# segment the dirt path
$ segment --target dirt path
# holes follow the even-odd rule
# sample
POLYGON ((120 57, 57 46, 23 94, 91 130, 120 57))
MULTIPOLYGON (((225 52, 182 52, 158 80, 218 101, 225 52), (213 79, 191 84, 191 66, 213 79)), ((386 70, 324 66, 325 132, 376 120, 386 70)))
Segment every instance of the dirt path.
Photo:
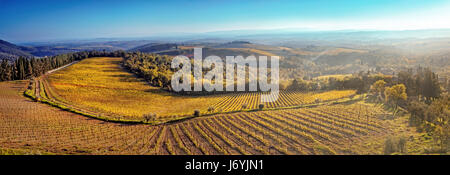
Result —
POLYGON ((63 69, 72 65, 79 62, 80 61, 75 61, 73 62, 58 68, 48 71, 46 74, 50 74, 56 71, 63 69))
POLYGON ((79 62, 80 61, 75 61, 71 63, 70 63, 58 68, 47 71, 45 74, 40 77, 36 77, 34 80, 35 86, 35 96, 38 98, 42 98, 40 94, 41 88, 40 89, 40 84, 42 80, 42 78, 45 78, 47 74, 48 75, 59 70, 61 70, 70 66, 74 64, 79 62))

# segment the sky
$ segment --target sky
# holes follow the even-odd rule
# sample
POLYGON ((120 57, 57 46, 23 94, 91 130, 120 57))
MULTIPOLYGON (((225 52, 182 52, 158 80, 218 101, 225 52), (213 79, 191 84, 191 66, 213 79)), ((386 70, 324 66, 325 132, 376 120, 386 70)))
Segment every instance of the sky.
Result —
POLYGON ((15 42, 44 41, 54 40, 100 38, 123 37, 145 37, 169 34, 197 33, 236 30, 265 30, 284 29, 307 30, 405 30, 450 28, 450 1, 446 0, 309 0, 297 0, 293 1, 285 0, 193 0, 189 1, 175 0, 119 0, 42 0, 38 1, 12 0, 0 0, 0 39, 15 42))

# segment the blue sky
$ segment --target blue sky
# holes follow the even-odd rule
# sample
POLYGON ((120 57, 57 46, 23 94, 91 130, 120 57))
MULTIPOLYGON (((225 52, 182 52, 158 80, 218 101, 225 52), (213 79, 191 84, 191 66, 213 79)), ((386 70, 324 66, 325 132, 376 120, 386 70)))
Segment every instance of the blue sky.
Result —
POLYGON ((102 0, 73 0, 48 1, 0 0, 0 39, 17 42, 110 37, 137 37, 154 36, 159 34, 182 33, 198 33, 214 31, 266 29, 281 29, 336 30, 348 29, 365 30, 401 30, 450 28, 450 1, 444 0, 312 0, 305 1, 272 0, 254 0, 250 1, 226 0, 193 1, 169 0, 140 1, 130 0, 126 1, 102 0))

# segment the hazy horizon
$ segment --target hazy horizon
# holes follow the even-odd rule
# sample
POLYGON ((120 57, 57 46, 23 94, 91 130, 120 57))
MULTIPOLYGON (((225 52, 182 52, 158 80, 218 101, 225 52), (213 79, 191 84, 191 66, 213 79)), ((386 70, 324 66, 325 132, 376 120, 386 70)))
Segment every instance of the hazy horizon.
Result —
MULTIPOLYGON (((246 40, 246 37, 266 38, 270 37, 295 36, 301 35, 310 37, 327 35, 331 35, 335 36, 340 34, 357 33, 360 35, 358 39, 368 39, 367 37, 372 33, 382 33, 380 34, 394 33, 395 36, 391 35, 387 36, 383 36, 379 35, 377 39, 409 38, 414 38, 418 39, 422 38, 445 38, 450 37, 450 28, 428 29, 406 30, 361 30, 353 29, 331 30, 298 29, 288 28, 278 29, 234 30, 215 31, 194 33, 164 33, 151 35, 135 36, 130 37, 122 36, 97 37, 75 38, 69 38, 71 37, 54 39, 28 40, 15 41, 7 40, 6 41, 16 44, 21 44, 30 45, 50 43, 65 43, 78 42, 83 43, 94 42, 117 41, 131 41, 146 40, 151 41, 151 40, 163 42, 183 42, 193 40, 213 39, 236 40, 246 40), (402 33, 416 32, 412 34, 404 34, 402 33), (403 34, 401 35, 395 35, 396 34, 403 34)), ((0 40, 5 40, 4 38, 0 38, 0 40)))
POLYGON ((441 0, 432 1, 416 0, 405 0, 391 1, 385 0, 356 2, 347 0, 341 1, 287 1, 283 0, 277 1, 193 1, 189 2, 180 0, 167 2, 163 1, 133 1, 129 2, 117 1, 65 1, 65 3, 56 3, 56 1, 42 1, 38 2, 22 0, 13 1, 1 0, 0 15, 4 18, 0 24, 0 38, 14 43, 67 40, 77 40, 101 38, 143 38, 143 37, 192 35, 238 31, 267 31, 288 30, 325 31, 353 30, 358 31, 394 31, 432 29, 450 29, 450 2, 441 0))

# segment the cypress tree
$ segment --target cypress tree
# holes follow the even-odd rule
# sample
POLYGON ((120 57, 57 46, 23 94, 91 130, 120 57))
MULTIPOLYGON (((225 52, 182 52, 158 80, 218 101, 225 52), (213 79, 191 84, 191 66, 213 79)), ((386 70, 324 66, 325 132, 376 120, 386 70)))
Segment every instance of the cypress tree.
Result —
POLYGON ((9 61, 4 61, 6 62, 5 73, 4 72, 5 76, 5 81, 9 81, 13 79, 13 77, 11 76, 13 76, 12 72, 13 74, 12 66, 7 62, 9 61))
POLYGON ((8 64, 6 60, 4 60, 6 59, 2 60, 0 67, 0 81, 7 81, 7 77, 6 74, 8 67, 7 69, 7 64, 8 64))
POLYGON ((33 69, 31 63, 32 62, 28 59, 25 60, 26 64, 26 71, 25 78, 29 78, 33 77, 33 69))
POLYGON ((23 59, 21 56, 20 58, 16 60, 16 64, 15 65, 16 69, 16 73, 15 80, 20 80, 24 79, 24 70, 23 59))

